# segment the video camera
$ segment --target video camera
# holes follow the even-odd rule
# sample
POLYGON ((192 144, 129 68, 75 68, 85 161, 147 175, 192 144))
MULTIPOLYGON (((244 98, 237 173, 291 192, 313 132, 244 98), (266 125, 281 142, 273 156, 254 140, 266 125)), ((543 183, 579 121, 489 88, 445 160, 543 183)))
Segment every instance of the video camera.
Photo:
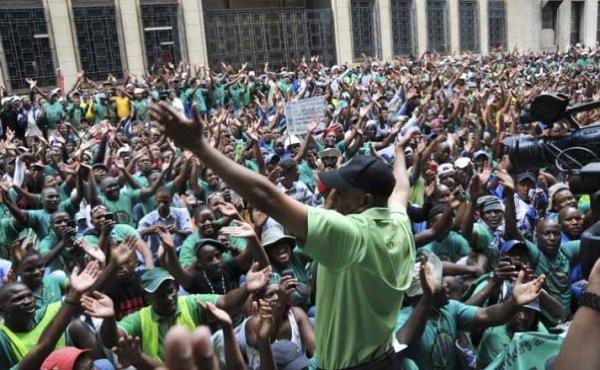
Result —
POLYGON ((600 108, 600 101, 591 102, 569 107, 569 97, 563 94, 544 94, 535 98, 532 103, 529 114, 521 117, 522 122, 531 122, 540 121, 546 124, 552 124, 561 120, 566 120, 570 123, 571 129, 567 134, 559 136, 532 137, 527 135, 516 136, 508 138, 504 142, 508 149, 508 153, 511 163, 516 171, 536 170, 554 163, 559 170, 569 174, 569 186, 571 191, 576 194, 590 194, 594 224, 582 233, 580 248, 580 258, 583 274, 587 279, 595 262, 600 256, 600 124, 595 124, 581 128, 574 117, 575 113, 587 111, 593 109, 600 108))

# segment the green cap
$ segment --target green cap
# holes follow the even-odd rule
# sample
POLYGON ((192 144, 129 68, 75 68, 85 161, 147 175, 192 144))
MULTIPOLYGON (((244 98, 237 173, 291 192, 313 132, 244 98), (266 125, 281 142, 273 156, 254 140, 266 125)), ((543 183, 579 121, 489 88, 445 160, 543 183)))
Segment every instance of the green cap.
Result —
POLYGON ((160 286, 163 282, 170 280, 175 281, 174 277, 170 275, 167 271, 161 268, 155 268, 145 272, 141 277, 141 284, 143 288, 146 292, 151 293, 155 292, 160 286))

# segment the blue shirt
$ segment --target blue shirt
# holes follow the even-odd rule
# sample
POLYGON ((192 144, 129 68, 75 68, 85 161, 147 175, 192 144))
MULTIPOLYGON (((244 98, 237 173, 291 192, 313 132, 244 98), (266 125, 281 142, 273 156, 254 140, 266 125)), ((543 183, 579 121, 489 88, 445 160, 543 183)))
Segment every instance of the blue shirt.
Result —
MULTIPOLYGON (((137 232, 140 232, 146 228, 153 226, 169 226, 174 225, 178 230, 193 232, 190 216, 188 212, 185 208, 180 208, 170 207, 170 214, 166 217, 160 216, 157 210, 150 212, 139 221, 137 232)), ((158 236, 155 234, 145 235, 144 239, 151 249, 154 256, 156 256, 160 243, 158 236)), ((177 248, 182 244, 184 239, 185 238, 178 234, 174 236, 175 247, 177 248)))

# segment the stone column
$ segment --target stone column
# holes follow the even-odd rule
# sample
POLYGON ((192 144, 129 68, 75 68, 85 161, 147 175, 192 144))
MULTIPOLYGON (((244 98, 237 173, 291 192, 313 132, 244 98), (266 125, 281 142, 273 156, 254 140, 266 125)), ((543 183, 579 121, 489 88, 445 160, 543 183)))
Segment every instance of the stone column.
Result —
MULTIPOLYGON (((206 43, 206 38, 204 24, 204 17, 202 4, 202 0, 180 0, 180 6, 182 7, 183 21, 187 52, 189 62, 195 65, 208 65, 208 57, 206 43)), ((216 68, 219 66, 214 66, 212 67, 216 68)))
POLYGON ((393 59, 394 55, 393 48, 393 31, 392 27, 391 4, 391 0, 378 0, 377 3, 378 7, 379 19, 379 27, 381 38, 381 45, 382 55, 380 56, 381 60, 389 60, 393 59))
POLYGON ((44 6, 49 17, 49 24, 48 31, 53 42, 57 62, 62 74, 65 79, 65 87, 71 86, 76 81, 78 70, 78 59, 76 53, 74 41, 74 36, 71 25, 71 20, 69 14, 69 9, 70 3, 66 0, 44 0, 44 6))
POLYGON ((583 39, 585 46, 595 48, 597 40, 598 16, 598 0, 586 0, 584 7, 583 28, 583 39))
POLYGON ((479 20, 479 30, 480 52, 483 54, 487 54, 489 49, 489 25, 488 4, 488 0, 478 0, 479 20))
POLYGON ((450 45, 449 50, 452 52, 460 52, 460 27, 459 4, 459 0, 448 0, 447 2, 449 19, 448 20, 450 31, 449 29, 450 39, 450 45))
POLYGON ((506 4, 507 8, 507 49, 512 50, 515 46, 520 50, 525 51, 529 49, 536 51, 541 50, 541 3, 537 1, 507 0, 506 4))
POLYGON ((558 9, 557 22, 557 38, 558 46, 560 51, 565 51, 570 43, 571 31, 571 21, 572 5, 571 0, 564 0, 558 9))
POLYGON ((416 0, 415 3, 416 14, 417 32, 418 53, 421 55, 427 51, 428 47, 428 43, 427 24, 428 26, 427 17, 426 0, 416 0))
POLYGON ((126 60, 126 65, 129 72, 135 74, 140 75, 145 72, 145 59, 143 43, 141 13, 138 0, 115 0, 116 8, 120 15, 123 39, 124 62, 126 60))
POLYGON ((353 61, 353 48, 352 37, 351 14, 351 4, 350 0, 332 0, 332 7, 334 19, 334 28, 336 44, 337 63, 342 64, 353 61))

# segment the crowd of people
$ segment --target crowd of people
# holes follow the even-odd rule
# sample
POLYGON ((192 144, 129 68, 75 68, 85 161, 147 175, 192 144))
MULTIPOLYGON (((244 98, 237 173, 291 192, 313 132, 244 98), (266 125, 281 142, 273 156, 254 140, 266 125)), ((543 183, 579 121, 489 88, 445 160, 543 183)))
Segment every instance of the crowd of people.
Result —
MULTIPOLYGON (((363 63, 324 66, 315 55, 287 68, 272 70, 268 66, 211 67, 164 64, 154 75, 128 75, 120 82, 111 75, 101 84, 87 79, 82 71, 69 91, 41 89, 31 78, 29 94, 17 95, 1 87, 0 198, 0 369, 284 369, 451 369, 566 368, 583 356, 597 369, 595 342, 600 311, 600 264, 583 277, 579 256, 581 232, 593 222, 589 194, 574 194, 569 187, 569 176, 551 163, 531 171, 520 171, 506 154, 504 139, 516 135, 547 136, 567 134, 571 127, 563 122, 523 122, 520 117, 540 93, 561 92, 574 104, 600 100, 600 50, 576 45, 565 52, 529 52, 495 50, 486 55, 439 55, 434 52, 382 62, 364 56, 363 63), (314 118, 303 135, 289 135, 285 103, 322 96, 325 120, 314 118)), ((587 127, 600 119, 598 109, 576 114, 579 124, 587 127)))

